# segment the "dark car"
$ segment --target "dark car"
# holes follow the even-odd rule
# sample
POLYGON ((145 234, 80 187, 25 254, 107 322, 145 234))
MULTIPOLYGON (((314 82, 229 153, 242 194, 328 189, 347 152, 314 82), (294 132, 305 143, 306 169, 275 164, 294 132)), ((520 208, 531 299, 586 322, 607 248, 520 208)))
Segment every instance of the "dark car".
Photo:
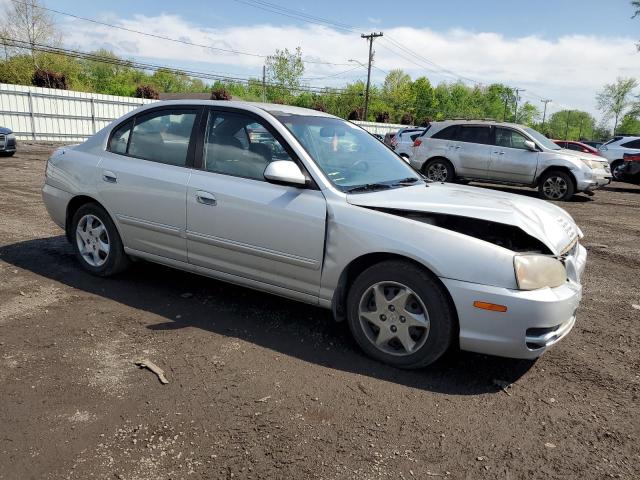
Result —
POLYGON ((640 184, 640 155, 635 154, 631 154, 625 153, 623 156, 624 163, 622 169, 621 167, 623 181, 628 181, 626 182, 640 184))
POLYGON ((600 141, 588 141, 584 140, 586 141, 581 141, 581 143, 585 144, 597 149, 605 143, 606 142, 600 141))
POLYGON ((587 144, 583 142, 573 141, 557 140, 553 140, 554 143, 563 148, 584 153, 588 153, 596 155, 603 156, 598 149, 587 144))
POLYGON ((0 156, 11 156, 15 154, 16 150, 16 139, 14 134, 10 128, 0 127, 0 156))

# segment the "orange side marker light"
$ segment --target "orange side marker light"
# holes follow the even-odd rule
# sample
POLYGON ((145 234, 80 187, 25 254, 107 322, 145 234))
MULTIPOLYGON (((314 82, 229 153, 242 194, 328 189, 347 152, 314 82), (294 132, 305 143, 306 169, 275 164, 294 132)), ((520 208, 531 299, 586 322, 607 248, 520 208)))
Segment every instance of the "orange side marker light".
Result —
POLYGON ((486 302, 478 301, 474 301, 473 306, 477 308, 491 311, 500 312, 505 312, 507 311, 507 307, 503 305, 500 305, 486 302))

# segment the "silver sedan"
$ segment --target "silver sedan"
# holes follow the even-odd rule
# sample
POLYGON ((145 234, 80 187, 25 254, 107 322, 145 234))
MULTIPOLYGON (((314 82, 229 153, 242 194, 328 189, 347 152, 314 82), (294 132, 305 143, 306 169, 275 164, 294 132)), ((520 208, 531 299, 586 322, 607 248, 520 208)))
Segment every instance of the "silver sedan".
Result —
POLYGON ((156 102, 127 114, 80 145, 58 149, 48 160, 42 198, 53 220, 64 229, 83 269, 102 277, 122 272, 133 258, 144 259, 331 309, 336 320, 347 321, 353 336, 364 351, 376 359, 405 369, 431 364, 454 344, 465 350, 517 358, 536 358, 572 329, 581 293, 580 277, 587 259, 579 228, 565 211, 544 201, 469 187, 428 181, 367 132, 353 124, 324 113, 288 106, 233 102, 156 102))

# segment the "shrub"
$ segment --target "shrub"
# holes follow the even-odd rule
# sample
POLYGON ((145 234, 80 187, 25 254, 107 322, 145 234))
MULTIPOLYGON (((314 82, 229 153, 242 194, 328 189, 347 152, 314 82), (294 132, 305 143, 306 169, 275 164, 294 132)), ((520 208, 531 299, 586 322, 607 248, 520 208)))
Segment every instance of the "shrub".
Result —
POLYGON ((361 120, 363 119, 363 115, 364 113, 363 108, 356 108, 356 109, 350 112, 348 116, 348 120, 361 120))
POLYGON ((223 87, 217 87, 212 90, 211 95, 211 100, 231 100, 232 96, 230 92, 223 87))
POLYGON ((390 116, 389 112, 385 111, 377 113, 376 116, 376 122, 381 123, 390 123, 390 116))
POLYGON ((138 98, 149 99, 159 99, 159 92, 153 87, 149 85, 140 85, 136 88, 134 96, 138 98))
POLYGON ((405 125, 413 125, 414 123, 414 118, 412 114, 408 112, 406 112, 401 116, 400 123, 400 124, 405 125))
POLYGON ((32 79, 32 84, 38 87, 51 88, 67 90, 69 89, 69 83, 66 75, 57 73, 49 70, 37 69, 34 73, 32 79))

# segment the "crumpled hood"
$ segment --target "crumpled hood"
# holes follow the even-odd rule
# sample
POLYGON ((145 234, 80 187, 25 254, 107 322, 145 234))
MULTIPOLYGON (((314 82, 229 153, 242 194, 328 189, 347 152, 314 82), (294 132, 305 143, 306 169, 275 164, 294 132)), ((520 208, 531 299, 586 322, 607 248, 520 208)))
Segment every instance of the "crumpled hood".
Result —
POLYGON ((533 198, 474 187, 452 184, 430 183, 426 186, 422 184, 409 187, 405 187, 367 193, 355 193, 347 195, 347 200, 350 204, 364 207, 394 209, 409 211, 446 214, 479 219, 515 226, 541 241, 556 255, 562 254, 579 236, 579 230, 571 216, 564 210, 548 202, 533 198))

